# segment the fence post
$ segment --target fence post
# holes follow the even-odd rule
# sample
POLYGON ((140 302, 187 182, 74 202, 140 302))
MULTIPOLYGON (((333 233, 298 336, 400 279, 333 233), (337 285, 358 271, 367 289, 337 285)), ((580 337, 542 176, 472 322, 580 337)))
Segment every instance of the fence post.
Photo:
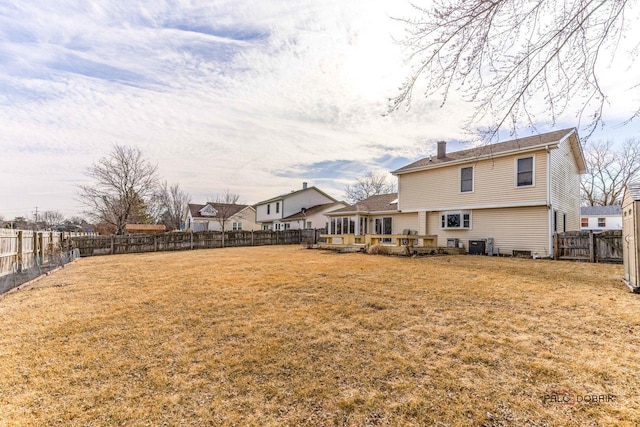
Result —
POLYGON ((591 263, 595 263, 596 261, 594 243, 594 233, 590 229, 589 234, 589 259, 591 263))
POLYGON ((17 265, 16 271, 20 272, 22 271, 23 255, 23 233, 20 229, 17 234, 17 257, 16 261, 17 265))
POLYGON ((111 253, 112 255, 116 254, 114 252, 114 235, 111 235, 110 243, 111 249, 111 253))
POLYGON ((554 249, 553 247, 554 253, 554 258, 555 260, 559 260, 560 256, 559 245, 559 240, 558 233, 554 233, 554 239, 553 237, 554 243, 554 249))
POLYGON ((254 232, 255 231, 251 230, 251 246, 254 246, 254 232))

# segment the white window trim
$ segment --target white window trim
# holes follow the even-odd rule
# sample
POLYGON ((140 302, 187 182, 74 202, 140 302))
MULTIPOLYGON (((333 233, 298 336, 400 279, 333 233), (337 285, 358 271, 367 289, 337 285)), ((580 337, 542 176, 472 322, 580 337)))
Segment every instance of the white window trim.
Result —
POLYGON ((472 212, 469 210, 461 210, 457 211, 441 211, 439 217, 440 229, 445 230, 469 230, 473 229, 473 223, 472 212), (460 215, 460 227, 448 227, 447 225, 446 216, 449 215, 460 215), (469 215, 469 227, 464 227, 464 215, 469 215), (444 227, 443 225, 442 216, 445 216, 444 227))
POLYGON ((467 166, 462 166, 459 168, 458 175, 458 192, 461 194, 467 194, 474 193, 475 191, 475 165, 470 165, 472 166, 465 165, 467 166), (471 168, 472 170, 472 186, 471 191, 462 191, 462 169, 466 169, 467 168, 471 168))
POLYGON ((532 188, 536 186, 536 157, 535 153, 530 155, 522 156, 514 158, 514 188, 532 188), (528 185, 518 185, 518 160, 527 158, 532 158, 532 184, 528 185))

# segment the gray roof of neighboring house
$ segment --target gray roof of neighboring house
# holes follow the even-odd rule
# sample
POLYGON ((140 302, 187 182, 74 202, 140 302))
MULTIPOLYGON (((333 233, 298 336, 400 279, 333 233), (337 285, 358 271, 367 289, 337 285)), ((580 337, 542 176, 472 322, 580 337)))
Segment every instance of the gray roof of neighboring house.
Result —
POLYGON ((448 152, 444 158, 437 158, 437 156, 432 156, 418 160, 391 173, 398 174, 432 167, 437 165, 442 166, 446 164, 468 160, 473 160, 484 157, 489 157, 509 152, 556 143, 565 138, 576 130, 573 128, 565 129, 522 138, 518 138, 513 140, 485 145, 470 149, 452 152, 448 152))
POLYGON ((640 201, 640 181, 635 181, 628 184, 627 185, 627 191, 628 191, 630 195, 632 200, 636 201, 640 201))
POLYGON ((323 195, 333 201, 338 203, 338 201, 329 195, 314 186, 309 187, 287 193, 262 201, 256 203, 252 206, 256 206, 281 200, 285 199, 294 195, 296 195, 302 192, 313 190, 323 195))
POLYGON ((327 215, 354 213, 386 212, 391 211, 397 211, 397 205, 398 193, 388 193, 390 194, 375 195, 357 203, 338 210, 330 211, 327 215))
POLYGON ((279 221, 286 221, 306 218, 306 217, 323 211, 337 205, 341 205, 343 203, 337 202, 335 203, 329 203, 317 205, 300 211, 284 218, 279 221))
POLYGON ((581 207, 581 215, 592 216, 602 216, 621 215, 622 211, 620 205, 611 205, 609 206, 593 206, 581 207))
POLYGON ((215 209, 220 212, 222 207, 229 207, 229 211, 227 213, 227 217, 230 217, 250 206, 247 205, 227 204, 209 202, 206 204, 189 204, 188 207, 192 217, 194 218, 217 218, 214 216, 203 216, 200 212, 205 206, 210 205, 215 209))

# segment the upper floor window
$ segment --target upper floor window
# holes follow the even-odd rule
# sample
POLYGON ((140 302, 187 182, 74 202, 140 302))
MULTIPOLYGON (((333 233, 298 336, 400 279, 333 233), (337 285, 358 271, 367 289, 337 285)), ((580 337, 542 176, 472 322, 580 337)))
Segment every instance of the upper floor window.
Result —
POLYGON ((606 218, 602 217, 604 218, 598 218, 598 227, 606 227, 606 218))
POLYGON ((280 203, 278 202, 276 202, 275 213, 279 213, 280 207, 280 203))
POLYGON ((461 173, 460 190, 462 192, 473 192, 473 167, 464 167, 460 169, 461 173))
POLYGON ((532 186, 534 181, 534 157, 517 158, 517 187, 526 186, 532 186))
POLYGON ((232 225, 232 230, 236 231, 241 230, 242 230, 242 223, 240 222, 233 222, 232 225))
POLYGON ((271 214, 270 213, 270 204, 268 204, 267 207, 267 215, 271 214))

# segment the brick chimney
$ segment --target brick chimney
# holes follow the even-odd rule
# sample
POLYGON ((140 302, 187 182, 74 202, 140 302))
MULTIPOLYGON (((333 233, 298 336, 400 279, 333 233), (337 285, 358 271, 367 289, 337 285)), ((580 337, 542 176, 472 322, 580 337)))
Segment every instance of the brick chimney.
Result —
POLYGON ((440 159, 445 158, 446 156, 446 141, 438 141, 437 146, 437 158, 440 159))

